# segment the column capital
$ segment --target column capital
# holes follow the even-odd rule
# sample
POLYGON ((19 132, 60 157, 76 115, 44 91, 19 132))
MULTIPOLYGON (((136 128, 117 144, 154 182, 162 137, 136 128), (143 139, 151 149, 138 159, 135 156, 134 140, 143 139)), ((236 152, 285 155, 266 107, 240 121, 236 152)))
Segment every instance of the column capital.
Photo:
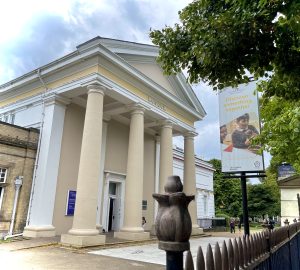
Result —
POLYGON ((104 95, 106 90, 108 89, 105 86, 96 84, 92 84, 87 86, 88 92, 88 94, 93 93, 98 93, 104 95))
POLYGON ((164 120, 160 120, 159 123, 160 127, 168 128, 172 128, 174 124, 174 122, 172 120, 168 119, 162 119, 164 120))
POLYGON ((198 133, 193 131, 189 131, 183 134, 183 135, 185 139, 192 139, 197 136, 198 136, 198 133))
POLYGON ((134 114, 144 114, 144 112, 147 108, 143 105, 140 103, 135 103, 127 105, 127 107, 131 113, 131 115, 134 114))
POLYGON ((54 105, 58 105, 65 106, 71 103, 70 99, 66 98, 55 93, 49 93, 44 96, 44 99, 43 99, 46 106, 54 105))

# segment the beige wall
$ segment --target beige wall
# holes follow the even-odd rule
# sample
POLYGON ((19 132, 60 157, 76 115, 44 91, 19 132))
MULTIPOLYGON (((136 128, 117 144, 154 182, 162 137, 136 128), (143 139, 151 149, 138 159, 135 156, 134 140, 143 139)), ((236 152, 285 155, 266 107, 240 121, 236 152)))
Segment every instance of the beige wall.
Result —
POLYGON ((77 186, 77 180, 81 146, 83 127, 84 123, 85 109, 75 105, 69 105, 66 110, 63 134, 59 169, 57 185, 55 204, 53 220, 53 224, 56 228, 56 233, 59 234, 65 233, 71 228, 73 220, 73 216, 65 216, 66 203, 67 197, 67 192, 69 189, 76 190, 77 186))
POLYGON ((155 63, 144 63, 130 62, 130 64, 147 76, 157 83, 163 87, 171 93, 176 96, 177 96, 177 94, 172 88, 172 87, 167 79, 167 76, 164 76, 163 73, 162 69, 155 63))
POLYGON ((106 152, 104 170, 124 174, 126 174, 127 160, 128 147, 129 135, 129 127, 119 123, 113 120, 108 122, 106 145, 106 152))
POLYGON ((147 200, 147 210, 143 210, 143 216, 145 216, 147 222, 145 228, 145 230, 151 230, 151 227, 153 223, 154 217, 154 200, 152 197, 153 192, 154 194, 155 186, 155 138, 149 135, 145 134, 144 155, 144 175, 143 196, 143 200, 147 200))
MULTIPOLYGON (((68 189, 76 189, 80 152, 85 110, 75 105, 70 105, 66 110, 61 152, 60 164, 58 177, 56 197, 53 221, 53 224, 56 228, 56 234, 66 233, 72 227, 73 217, 65 215, 66 202, 68 189)), ((108 122, 107 130, 105 163, 104 170, 124 174, 126 173, 129 133, 129 127, 113 120, 108 122)), ((153 223, 154 216, 152 193, 154 192, 155 178, 155 140, 153 136, 145 134, 145 138, 144 153, 145 157, 144 162, 144 193, 143 200, 147 200, 148 206, 146 211, 142 211, 147 221, 146 229, 150 230, 153 223)))

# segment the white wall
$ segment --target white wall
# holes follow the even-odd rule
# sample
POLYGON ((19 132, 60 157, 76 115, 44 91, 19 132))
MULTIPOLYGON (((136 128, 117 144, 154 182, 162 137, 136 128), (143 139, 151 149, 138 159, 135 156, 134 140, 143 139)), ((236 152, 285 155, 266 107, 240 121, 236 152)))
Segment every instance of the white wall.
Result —
POLYGON ((37 106, 32 106, 16 111, 15 114, 14 124, 17 125, 24 127, 39 127, 42 115, 42 105, 35 105, 37 106))
MULTIPOLYGON (((199 165, 197 165, 196 170, 196 182, 197 194, 195 194, 197 203, 197 218, 210 218, 215 216, 215 209, 213 189, 213 171, 199 165), (206 195, 206 203, 207 201, 206 211, 204 208, 204 198, 206 195)), ((184 164, 183 160, 173 158, 173 174, 178 175, 183 182, 184 164)))

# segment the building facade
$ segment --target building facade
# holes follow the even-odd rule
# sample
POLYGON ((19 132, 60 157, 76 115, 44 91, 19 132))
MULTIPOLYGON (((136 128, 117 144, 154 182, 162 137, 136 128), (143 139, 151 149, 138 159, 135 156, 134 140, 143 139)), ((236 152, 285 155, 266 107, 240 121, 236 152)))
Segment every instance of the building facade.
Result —
POLYGON ((33 176, 37 145, 38 145, 39 133, 37 129, 30 128, 28 129, 15 126, 4 122, 0 122, 0 230, 3 235, 6 235, 11 228, 11 233, 18 233, 22 232, 26 224, 26 221, 31 190, 31 184, 33 176), (18 195, 15 200, 16 193, 15 180, 18 178, 23 180, 21 188, 19 190, 18 195), (15 218, 13 219, 13 211, 15 205, 15 218), (11 220, 16 220, 12 225, 11 220))
MULTIPOLYGON (((168 176, 173 174, 173 158, 172 139, 175 135, 184 137, 184 191, 189 194, 196 194, 196 180, 194 146, 195 129, 194 124, 205 116, 205 111, 191 88, 182 74, 166 77, 157 63, 158 48, 154 46, 97 37, 78 46, 76 51, 10 82, 0 86, 0 117, 23 127, 35 127, 40 129, 40 141, 27 221, 23 235, 31 237, 61 235, 61 243, 77 246, 95 245, 105 241, 105 235, 99 234, 103 230, 115 230, 115 237, 127 239, 144 239, 150 236, 142 226, 142 217, 146 217, 148 227, 153 225, 156 208, 151 194, 155 192, 163 192, 164 184, 168 176)), ((194 233, 198 232, 196 205, 194 201, 189 208, 192 219, 194 233)))
MULTIPOLYGON (((196 183, 196 191, 195 195, 196 199, 197 215, 197 219, 198 225, 202 228, 208 228, 212 226, 212 220, 215 216, 214 189, 213 191, 213 177, 214 171, 213 165, 200 159, 199 157, 195 156, 195 161, 196 183)), ((173 174, 180 176, 183 180, 184 168, 184 150, 177 147, 173 151, 173 156, 174 160, 173 167, 173 174)))
POLYGON ((298 175, 293 175, 295 176, 291 176, 284 178, 278 180, 278 185, 280 189, 281 209, 281 224, 282 226, 286 225, 284 223, 286 219, 291 224, 296 219, 297 221, 300 217, 300 198, 298 199, 300 195, 300 176, 298 175))

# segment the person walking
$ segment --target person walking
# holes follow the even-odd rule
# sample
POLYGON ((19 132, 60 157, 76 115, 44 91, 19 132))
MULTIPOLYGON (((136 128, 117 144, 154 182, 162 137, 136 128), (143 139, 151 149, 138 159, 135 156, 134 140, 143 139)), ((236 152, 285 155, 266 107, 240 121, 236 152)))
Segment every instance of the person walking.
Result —
POLYGON ((233 219, 231 219, 230 224, 230 231, 231 233, 235 233, 235 220, 233 219))

